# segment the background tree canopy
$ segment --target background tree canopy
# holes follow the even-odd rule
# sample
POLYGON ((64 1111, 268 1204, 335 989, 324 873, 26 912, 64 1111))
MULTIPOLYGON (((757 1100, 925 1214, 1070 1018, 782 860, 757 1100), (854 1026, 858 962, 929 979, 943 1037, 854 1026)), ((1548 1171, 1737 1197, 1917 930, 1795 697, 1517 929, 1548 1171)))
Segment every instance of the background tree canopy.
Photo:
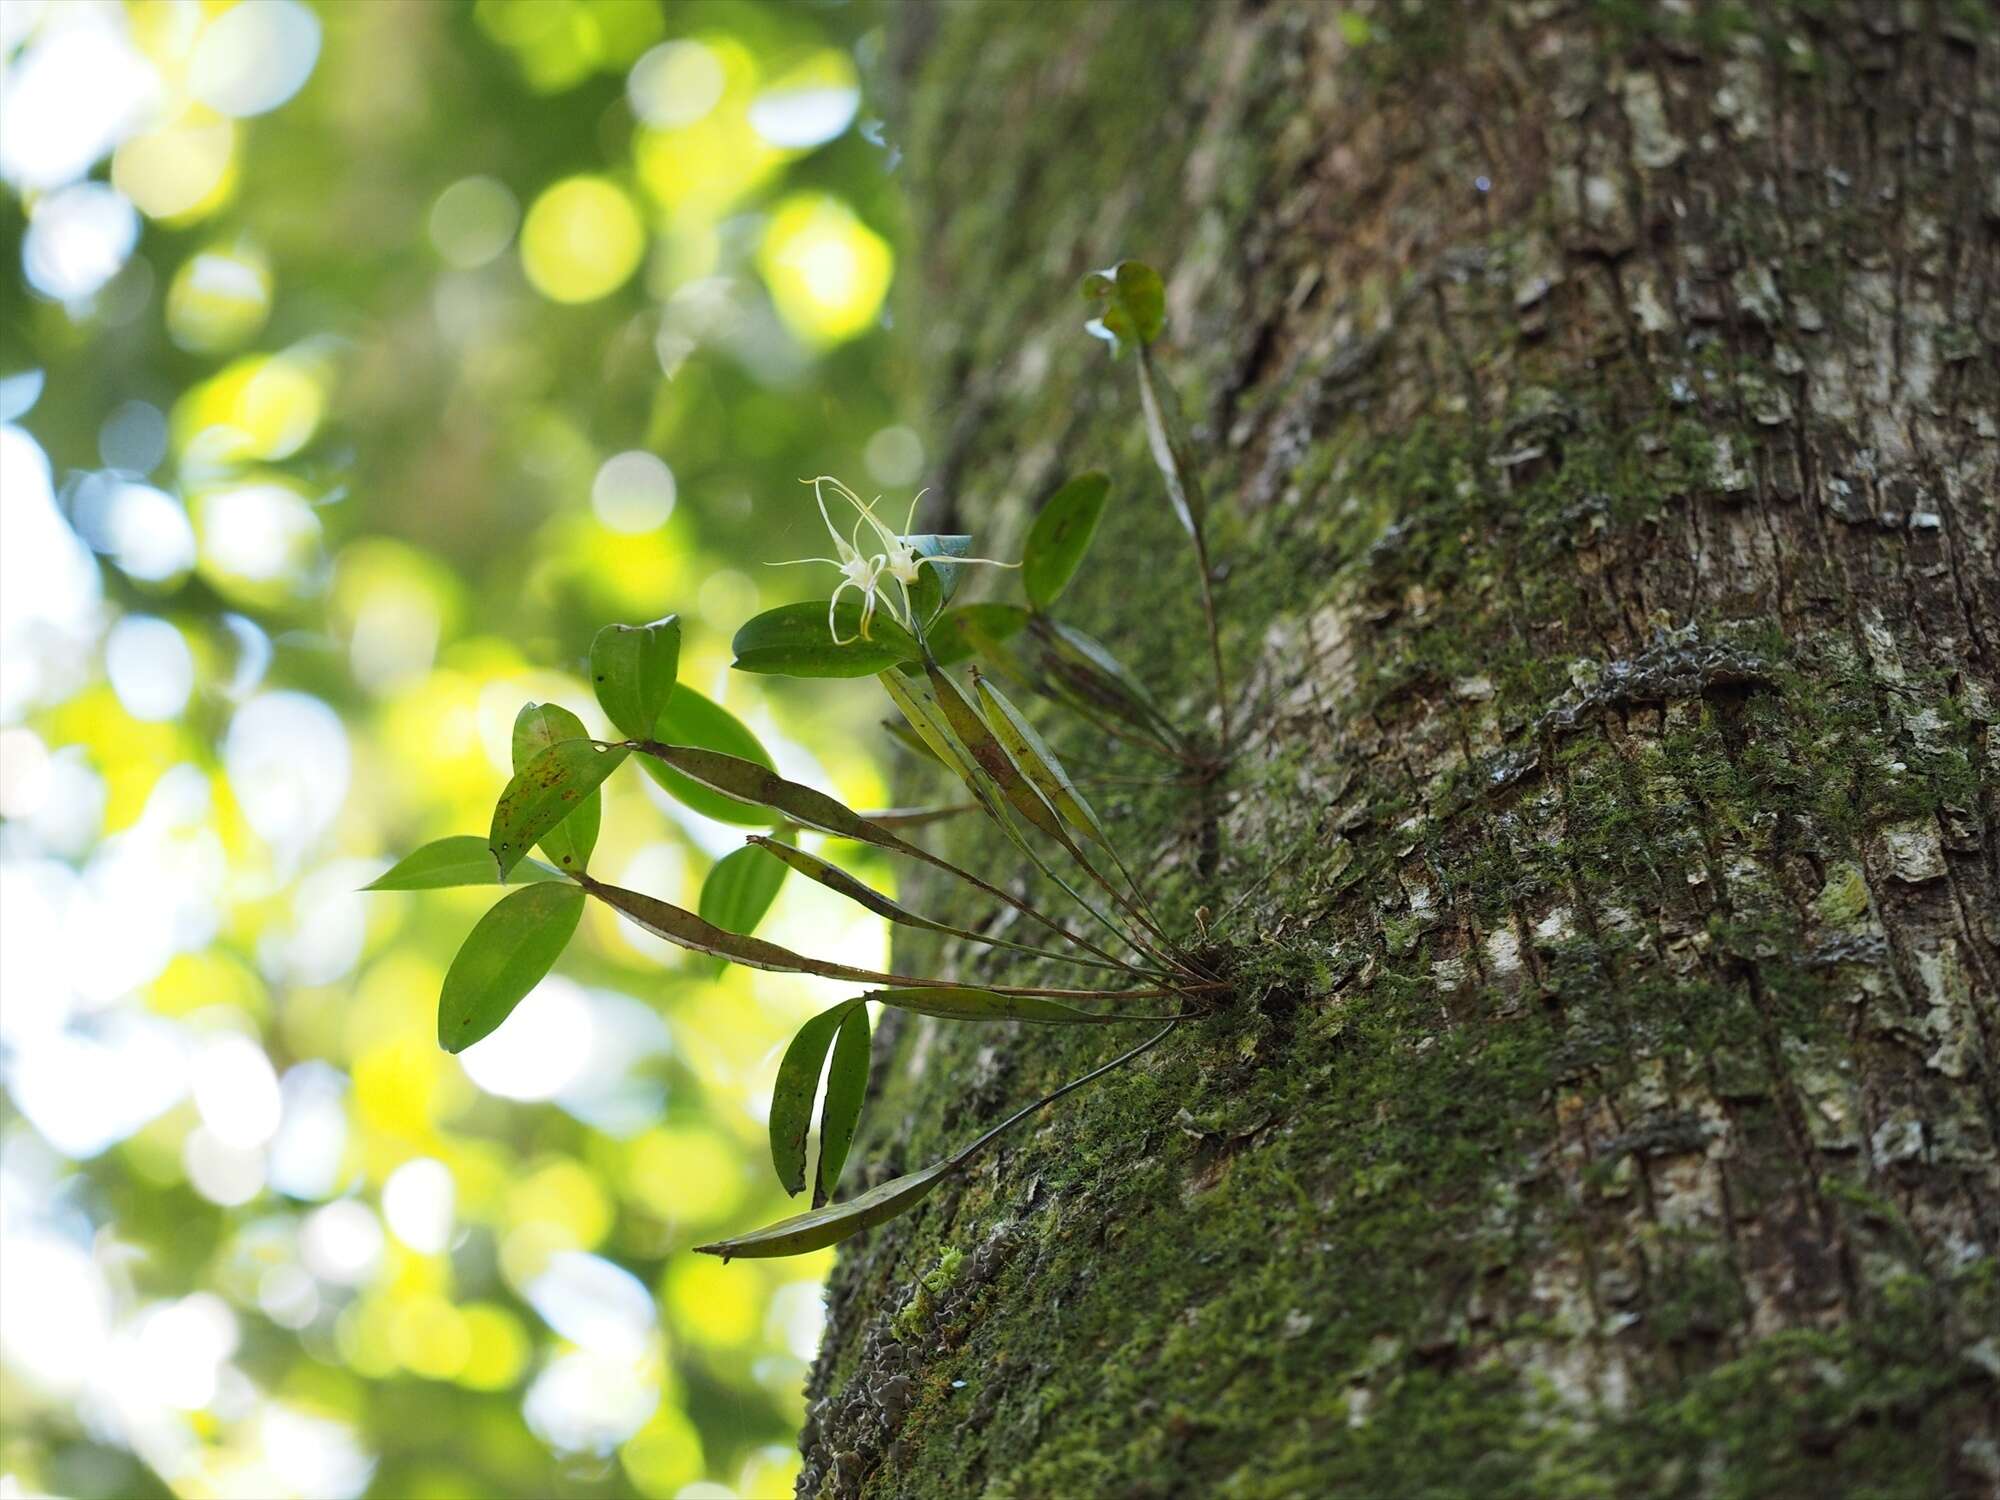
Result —
MULTIPOLYGON (((370 901, 355 890, 423 839, 484 829, 522 700, 560 701, 601 730, 582 660, 600 623, 683 613, 682 676, 751 723, 788 773, 870 807, 885 797, 864 745, 866 692, 794 690, 726 672, 729 629, 812 584, 760 564, 819 550, 804 476, 830 471, 898 497, 922 482, 924 445, 899 412, 884 329, 897 234, 897 153, 869 97, 882 37, 865 7, 734 0, 531 0, 303 5, 296 0, 9 0, 0 7, 0 238, 17 283, 0 328, 0 917, 3 921, 0 1494, 773 1496, 791 1491, 802 1373, 818 1339, 825 1257, 725 1267, 685 1249, 781 1210, 761 1154, 780 1040, 840 985, 694 964, 603 911, 503 1030, 455 1059, 437 1049, 433 1008, 445 965, 486 898, 460 890, 370 901)), ((611 790, 597 864, 609 876, 691 904, 709 859, 740 839, 628 777, 611 790)), ((879 963, 884 936, 825 890, 792 881, 766 930, 852 963, 879 963)))

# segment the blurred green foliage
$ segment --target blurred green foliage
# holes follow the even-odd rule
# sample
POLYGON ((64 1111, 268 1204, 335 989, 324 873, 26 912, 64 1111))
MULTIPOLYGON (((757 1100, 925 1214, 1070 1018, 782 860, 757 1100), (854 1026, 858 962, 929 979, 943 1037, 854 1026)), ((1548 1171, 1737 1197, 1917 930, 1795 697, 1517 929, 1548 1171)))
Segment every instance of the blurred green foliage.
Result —
MULTIPOLYGON (((603 731, 583 670, 599 625, 683 614, 681 677, 749 722, 786 770, 864 807, 887 800, 861 745, 866 689, 799 688, 725 671, 734 624, 812 586, 760 564, 810 551, 818 520, 797 478, 833 470, 906 494, 925 467, 921 439, 898 421, 884 310, 898 233, 896 158, 869 99, 881 19, 865 5, 748 0, 478 0, 478 4, 9 0, 0 5, 0 253, 13 280, 0 322, 0 987, 0 1414, 0 1494, 769 1497, 790 1493, 801 1381, 817 1337, 824 1258, 722 1267, 686 1247, 783 1211, 762 1156, 780 1043, 841 986, 694 963, 595 907, 561 967, 496 1034, 456 1059, 438 1050, 433 1019, 444 966, 491 893, 355 894, 396 856, 435 836, 484 830, 522 701, 558 701, 603 731)), ((684 904, 739 836, 628 776, 607 789, 595 869, 684 904)), ((812 882, 790 881, 764 931, 850 962, 880 962, 882 928, 812 882)))

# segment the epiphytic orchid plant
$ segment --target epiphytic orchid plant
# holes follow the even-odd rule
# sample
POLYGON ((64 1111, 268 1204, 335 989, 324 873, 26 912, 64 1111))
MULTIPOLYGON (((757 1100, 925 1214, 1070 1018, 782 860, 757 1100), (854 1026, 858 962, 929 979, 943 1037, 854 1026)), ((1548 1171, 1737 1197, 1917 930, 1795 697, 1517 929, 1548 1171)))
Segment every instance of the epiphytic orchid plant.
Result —
POLYGON ((949 770, 971 800, 953 808, 865 814, 779 773, 748 728, 678 679, 679 617, 600 630, 590 647, 590 675, 600 707, 622 739, 596 740, 573 714, 553 704, 526 704, 514 725, 512 778, 497 801, 488 835, 445 838, 419 849, 371 884, 373 891, 515 884, 471 931, 445 976, 437 1014, 440 1045, 455 1053, 494 1031, 550 969, 577 928, 586 899, 597 899, 668 943, 751 968, 823 976, 865 988, 804 1023, 781 1060, 769 1117, 772 1164, 788 1194, 804 1191, 816 1101, 819 1132, 810 1212, 700 1250, 728 1257, 792 1255, 829 1245, 909 1209, 1017 1121, 1141 1052, 1214 1003, 1225 984, 1169 933, 1073 777, 1028 717, 976 666, 963 684, 952 668, 975 655, 1130 742, 1195 765, 1191 744, 1109 652, 1046 613, 1078 568, 1109 493, 1103 474, 1086 474, 1055 491, 1038 515, 1019 565, 969 556, 970 537, 912 533, 916 504, 898 532, 846 486, 826 476, 809 481, 835 556, 809 559, 839 571, 829 597, 776 608, 747 621, 733 640, 738 670, 812 678, 876 675, 900 715, 899 738, 949 770), (1015 1114, 943 1160, 836 1204, 830 1202, 858 1126, 869 1069, 869 1002, 953 1021, 1080 1025, 1164 1022, 1145 1042, 1015 1114), (808 956, 753 935, 789 874, 812 880, 891 922, 1075 970, 1069 984, 972 983, 961 977, 876 971, 808 956), (710 871, 696 912, 597 879, 587 868, 600 825, 600 785, 632 757, 670 793, 705 815, 759 829, 710 871), (801 845, 802 834, 865 844, 926 866, 1029 919, 1042 934, 1030 943, 920 914, 801 845), (1055 912, 905 837, 920 826, 955 812, 982 813, 1061 897, 1055 912), (951 605, 966 568, 1020 569, 1029 603, 951 605), (857 514, 844 537, 826 506, 828 489, 857 514))

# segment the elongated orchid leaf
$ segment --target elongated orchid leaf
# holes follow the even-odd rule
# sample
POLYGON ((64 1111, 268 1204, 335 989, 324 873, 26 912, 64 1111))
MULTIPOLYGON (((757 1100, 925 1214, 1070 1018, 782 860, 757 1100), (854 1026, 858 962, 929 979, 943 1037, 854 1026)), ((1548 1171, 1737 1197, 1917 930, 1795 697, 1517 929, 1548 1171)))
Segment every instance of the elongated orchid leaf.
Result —
POLYGON ((1117 1024, 1138 1020, 1164 1020, 1172 1017, 1086 1011, 1054 1001, 1033 997, 1003 995, 987 989, 968 986, 903 988, 870 991, 864 998, 891 1007, 945 1019, 975 1021, 1017 1021, 1042 1024, 1117 1024))
POLYGON ((838 1181, 857 1130, 867 1088, 870 1057, 870 1029, 866 1006, 857 1004, 843 1017, 834 1041, 820 1123, 820 1152, 815 1174, 813 1207, 824 1207, 838 1181))
POLYGON ((678 615, 670 615, 644 626, 607 625, 596 634, 590 652, 591 675, 596 695, 608 718, 625 735, 642 738, 651 734, 675 687, 682 635, 678 615))
POLYGON ((725 1263, 734 1258, 771 1258, 800 1254, 830 1246, 898 1216, 923 1200, 952 1170, 957 1163, 949 1159, 882 1184, 846 1202, 794 1216, 743 1236, 697 1247, 698 1252, 719 1256, 725 1263))
MULTIPOLYGON (((512 779, 496 805, 488 842, 503 879, 521 861, 530 847, 557 826, 621 764, 628 753, 622 748, 584 739, 558 741, 535 755, 512 779)), ((574 875, 582 875, 583 859, 564 866, 574 875)))
POLYGON ((861 637, 861 606, 855 599, 843 598, 834 610, 834 623, 842 643, 837 645, 829 628, 827 603, 810 601, 782 606, 757 615, 738 629, 732 643, 735 669, 755 673, 812 678, 836 678, 874 675, 902 661, 920 660, 920 651, 913 637, 880 608, 874 613, 866 639, 861 637))
POLYGON ((583 906, 583 891, 573 884, 537 883, 512 892, 495 904, 471 931, 450 966, 441 991, 438 1014, 438 1040, 445 1052, 457 1053, 491 1033, 548 972, 576 930, 583 906))
POLYGON ((1178 740, 1180 736, 1141 681, 1102 644, 1079 630, 1046 617, 1038 617, 1034 625, 1035 640, 1042 647, 1044 667, 1079 697, 1137 727, 1178 740))
POLYGON ((1038 608, 1047 608, 1068 586, 1093 538, 1109 492, 1109 479, 1103 472, 1091 471, 1069 480, 1044 503, 1032 527, 1023 552, 1023 586, 1029 600, 1038 608))
POLYGON ((1154 1035, 1106 1063, 1066 1083, 1000 1122, 946 1159, 882 1184, 845 1203, 795 1216, 747 1235, 696 1248, 702 1253, 718 1255, 726 1262, 732 1258, 769 1258, 804 1253, 836 1243, 896 1217, 921 1202, 939 1183, 1012 1127, 1074 1091, 1131 1062, 1169 1035, 1180 1020, 1176 1017, 1154 1035))
MULTIPOLYGON (((651 736, 637 736, 722 753, 769 769, 774 762, 753 733, 723 707, 683 683, 657 719, 651 736)), ((685 806, 714 820, 739 826, 768 826, 773 820, 759 808, 680 773, 670 766, 650 759, 641 762, 648 775, 685 806)))
POLYGON ((751 936, 730 932, 687 910, 648 895, 599 882, 582 876, 583 887, 650 933, 678 946, 747 967, 774 972, 815 974, 822 977, 867 983, 896 979, 874 971, 819 960, 751 936))
POLYGON ((813 1017, 801 1026, 781 1059, 773 1093, 769 1117, 769 1138, 773 1163, 780 1182, 788 1195, 797 1195, 805 1187, 807 1143, 814 1101, 828 1051, 843 1020, 861 1004, 859 1000, 848 1000, 813 1017))
POLYGON ((794 847, 752 835, 750 841, 765 853, 810 879, 884 918, 902 925, 945 933, 954 932, 951 928, 914 913, 847 872, 816 855, 794 847))
MULTIPOLYGON (((1011 775, 1009 784, 1022 795, 1016 804, 987 765, 962 746, 956 726, 939 702, 939 683, 956 694, 956 686, 931 666, 925 678, 905 678, 897 672, 882 673, 881 681, 916 729, 945 759, 1006 838, 1038 869, 1107 930, 1142 957, 1157 959, 1142 940, 1136 940, 1080 891, 1037 851, 1018 827, 1009 808, 1016 805, 1081 864, 1091 878, 1103 882, 1056 815, 1010 761, 961 694, 967 732, 981 739, 982 748, 995 764, 1005 762, 1011 775), (1039 806, 1039 816, 1027 813, 1025 808, 1039 806)), ((1100 947, 1084 943, 1099 958, 1111 960, 1112 955, 1100 947)), ((1062 934, 1071 941, 1083 941, 1065 929, 1062 934)))
MULTIPOLYGON (((634 746, 648 764, 656 763, 675 776, 718 794, 771 811, 800 826, 893 849, 906 849, 903 841, 831 797, 783 777, 763 763, 695 746, 644 741, 634 746)), ((764 816, 760 821, 770 823, 779 820, 764 816)))
MULTIPOLYGON (((500 884, 498 868, 486 840, 474 835, 458 835, 435 840, 416 850, 361 889, 365 891, 410 891, 469 886, 490 886, 500 884)), ((523 884, 562 879, 559 873, 532 859, 522 860, 513 873, 514 883, 523 884)))
POLYGON ((1079 793, 1058 758, 1022 713, 986 677, 975 673, 975 687, 987 711, 986 720, 1016 762, 1052 807, 1080 831, 1108 849, 1109 843, 1096 814, 1079 793))
POLYGON ((1068 849, 1072 844, 1059 818, 1038 789, 1015 764, 1008 751, 955 680, 932 663, 926 669, 938 705, 955 736, 1004 795, 1027 821, 1068 849))
MULTIPOLYGON (((541 752, 557 742, 588 739, 588 731, 576 715, 560 705, 529 703, 522 708, 513 727, 511 745, 511 768, 517 775, 541 752)), ((559 869, 584 869, 598 839, 601 821, 601 794, 593 790, 539 840, 543 852, 559 869)))
POLYGON ((715 863, 703 883, 697 910, 702 919, 726 930, 743 935, 751 933, 768 912, 781 890, 788 866, 773 857, 753 839, 751 844, 730 853, 715 863))
POLYGON ((1019 848, 1026 849, 1025 842, 1004 809, 1004 800, 997 786, 956 739, 927 679, 886 671, 878 679, 930 752, 958 777, 986 813, 1019 848))
MULTIPOLYGON (((1106 959, 1110 957, 1011 893, 903 839, 888 828, 861 816, 836 800, 740 758, 674 745, 646 742, 633 746, 650 761, 657 760, 706 786, 725 790, 782 814, 785 822, 888 849, 932 865, 1026 914, 1046 928, 1106 959)), ((926 681, 889 671, 881 678, 906 715, 930 714, 937 720, 932 730, 941 746, 952 747, 949 733, 936 709, 926 706, 930 691, 926 681)), ((983 809, 1001 822, 1009 838, 1025 851, 1026 842, 1007 816, 988 780, 954 746, 948 750, 964 767, 963 773, 983 809)))

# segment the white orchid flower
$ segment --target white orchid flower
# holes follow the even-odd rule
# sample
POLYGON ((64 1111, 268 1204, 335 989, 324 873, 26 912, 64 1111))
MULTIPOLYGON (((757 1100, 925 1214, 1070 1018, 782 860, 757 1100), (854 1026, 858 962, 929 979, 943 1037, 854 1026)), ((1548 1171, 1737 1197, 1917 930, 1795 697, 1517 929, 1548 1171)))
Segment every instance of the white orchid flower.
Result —
POLYGON ((936 565, 986 565, 1005 568, 1019 567, 1020 563, 1010 563, 995 559, 919 554, 909 544, 908 540, 918 506, 927 490, 920 491, 912 498, 903 530, 899 532, 889 530, 874 513, 873 502, 863 502, 837 480, 828 479, 838 491, 853 504, 873 529, 882 543, 885 572, 902 587, 906 611, 909 603, 908 591, 916 585, 920 568, 926 563, 936 565))
POLYGON ((835 547, 835 557, 788 560, 785 564, 814 563, 834 566, 843 574, 829 601, 829 632, 836 645, 850 644, 854 639, 866 638, 878 603, 905 629, 916 629, 910 593, 924 564, 978 564, 1009 568, 1020 565, 992 559, 923 555, 910 546, 908 536, 923 490, 913 497, 902 533, 888 529, 874 512, 874 501, 864 501, 836 477, 823 475, 810 480, 820 513, 835 547), (862 595, 859 635, 844 640, 837 635, 836 614, 839 599, 851 587, 862 595), (842 537, 827 514, 822 486, 829 486, 859 513, 850 539, 842 537), (862 552, 861 528, 864 523, 873 530, 883 549, 872 555, 862 552), (894 579, 901 595, 900 608, 884 587, 885 579, 894 579))

